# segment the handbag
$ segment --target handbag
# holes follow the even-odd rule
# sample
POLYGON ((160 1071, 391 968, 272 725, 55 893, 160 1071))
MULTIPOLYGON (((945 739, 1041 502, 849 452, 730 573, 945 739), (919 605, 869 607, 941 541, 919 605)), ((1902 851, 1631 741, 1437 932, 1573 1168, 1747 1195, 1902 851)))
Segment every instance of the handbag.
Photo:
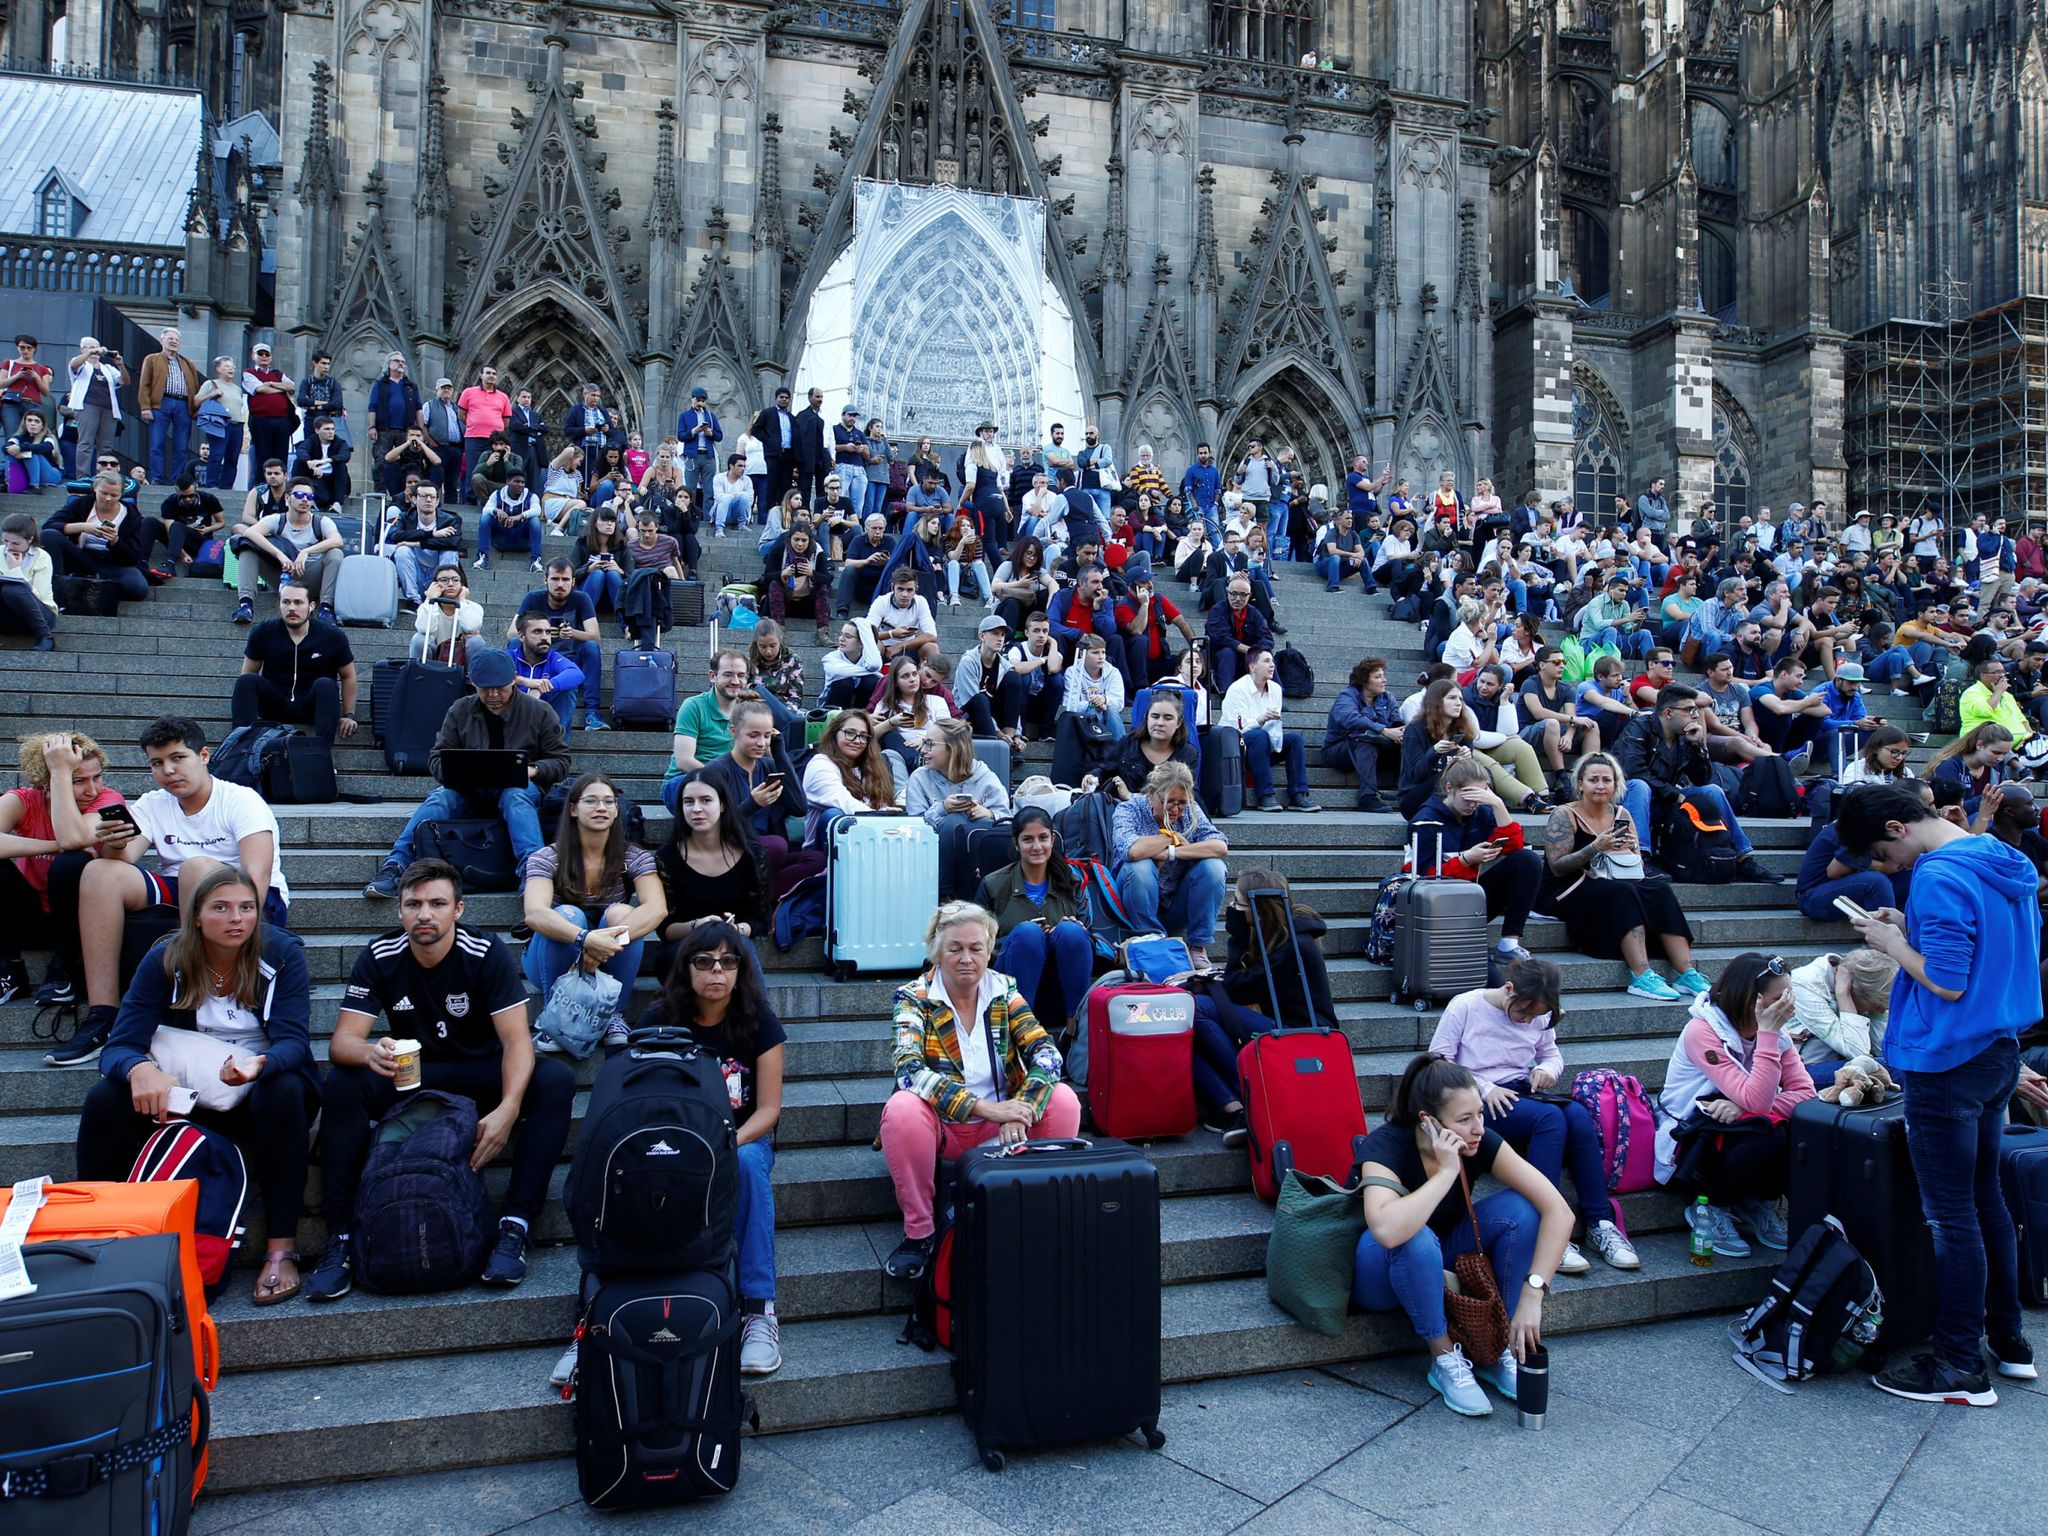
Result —
POLYGON ((585 972, 580 965, 573 965, 556 980, 534 1027, 536 1034, 556 1044, 576 1060, 583 1060, 594 1050, 613 1017, 617 1016, 622 987, 618 979, 603 971, 585 972))
POLYGON ((1113 494, 1120 493, 1123 488, 1121 479, 1114 469, 1102 469, 1097 471, 1098 483, 1098 488, 1113 494))
POLYGON ((1076 713, 1077 731, 1083 741, 1100 744, 1112 742, 1114 738, 1107 715, 1100 711, 1091 709, 1076 713))
POLYGON ((197 1107, 215 1111, 229 1111, 252 1091, 253 1081, 235 1086, 220 1079, 220 1068, 235 1055, 231 1046, 197 1030, 160 1026, 153 1034, 148 1053, 149 1059, 181 1086, 197 1094, 197 1107))
POLYGON ((1017 811, 1032 807, 1042 809, 1050 816, 1056 817, 1071 805, 1079 791, 1071 787, 1054 784, 1050 778, 1043 775, 1034 775, 1027 778, 1020 784, 1014 802, 1017 811))
POLYGON ((1305 1327, 1327 1337, 1343 1333, 1350 1295, 1357 1244, 1366 1227, 1359 1193, 1332 1178, 1289 1168, 1278 1193, 1269 1241, 1266 1268, 1269 1299, 1305 1327))
POLYGON ((1507 1311, 1485 1250, 1472 1200, 1469 1179, 1461 1157, 1459 1171, 1460 1183, 1475 1239, 1475 1250, 1457 1255, 1447 1275, 1445 1305, 1449 1336, 1462 1347, 1468 1360, 1482 1365, 1497 1361, 1509 1346, 1509 1321, 1507 1311))
POLYGON ((1638 851, 1618 851, 1610 850, 1599 855, 1594 862, 1594 874, 1600 878, 1630 881, 1642 881, 1645 877, 1645 868, 1642 854, 1638 851))

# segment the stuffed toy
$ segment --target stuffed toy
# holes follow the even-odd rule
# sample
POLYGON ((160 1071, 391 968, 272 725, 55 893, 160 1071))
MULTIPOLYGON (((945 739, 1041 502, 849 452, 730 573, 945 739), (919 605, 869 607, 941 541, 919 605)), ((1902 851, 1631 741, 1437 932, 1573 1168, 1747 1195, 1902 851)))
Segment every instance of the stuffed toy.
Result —
POLYGON ((1867 1103, 1881 1103, 1888 1095, 1899 1091, 1898 1086, 1890 1077, 1884 1065, 1873 1057, 1865 1055, 1854 1058, 1837 1069, 1832 1084, 1821 1090, 1818 1096, 1822 1101, 1853 1108, 1867 1103))

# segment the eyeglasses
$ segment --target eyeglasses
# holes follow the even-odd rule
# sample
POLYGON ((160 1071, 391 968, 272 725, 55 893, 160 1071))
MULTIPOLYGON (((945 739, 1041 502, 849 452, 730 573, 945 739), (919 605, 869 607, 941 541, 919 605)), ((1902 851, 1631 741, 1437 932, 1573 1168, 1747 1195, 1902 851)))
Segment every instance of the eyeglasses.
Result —
POLYGON ((738 957, 723 955, 700 954, 691 958, 690 965, 694 971, 705 974, 728 971, 737 971, 740 965, 738 957))
POLYGON ((578 807, 588 809, 616 809, 618 802, 615 797, 596 798, 592 797, 584 797, 575 802, 578 807))
POLYGON ((849 731, 840 732, 841 740, 852 743, 864 743, 870 740, 870 733, 863 731, 849 731))

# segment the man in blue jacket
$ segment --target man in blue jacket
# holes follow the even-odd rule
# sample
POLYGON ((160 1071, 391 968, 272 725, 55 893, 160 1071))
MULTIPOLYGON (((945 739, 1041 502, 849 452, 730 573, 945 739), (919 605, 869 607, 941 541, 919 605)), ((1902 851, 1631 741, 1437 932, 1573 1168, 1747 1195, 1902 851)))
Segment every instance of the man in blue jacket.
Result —
MULTIPOLYGON (((553 708, 566 732, 573 727, 576 690, 584 686, 585 674, 569 657, 553 648, 553 628, 547 613, 532 611, 518 615, 518 638, 508 643, 506 650, 515 665, 514 686, 553 708)), ((592 706, 597 703, 593 689, 592 706)))
POLYGON ((1197 514, 1210 526, 1212 537, 1220 540, 1221 532, 1217 517, 1217 507, 1222 488, 1221 473, 1213 461, 1212 448, 1207 442, 1197 445, 1196 460, 1184 473, 1180 489, 1189 511, 1197 514))
POLYGON ((691 491, 694 504, 701 509, 710 504, 716 457, 716 445, 723 440, 722 427, 716 415, 708 406, 708 391, 698 385, 691 390, 691 408, 679 414, 676 435, 683 448, 686 487, 691 491))
POLYGON ((1888 784, 1861 788, 1847 797, 1836 823, 1843 848, 1885 873, 1911 870, 1907 911, 1886 907, 1855 923, 1869 944, 1901 964, 1892 992, 1883 1054, 1904 1090, 1906 1137, 1934 1247, 1936 1303, 1932 1350, 1895 1364, 1872 1379, 1882 1391, 1917 1401, 1988 1406, 1998 1401, 1984 1367, 1985 1341, 2000 1376, 2036 1380, 2032 1352, 2022 1333, 2015 1230, 2001 1190, 1999 1160, 2008 1103, 2020 1077, 2018 1034, 2040 1017, 2039 945, 2041 922, 2035 868, 2017 849, 1942 819, 1913 792, 1888 784))

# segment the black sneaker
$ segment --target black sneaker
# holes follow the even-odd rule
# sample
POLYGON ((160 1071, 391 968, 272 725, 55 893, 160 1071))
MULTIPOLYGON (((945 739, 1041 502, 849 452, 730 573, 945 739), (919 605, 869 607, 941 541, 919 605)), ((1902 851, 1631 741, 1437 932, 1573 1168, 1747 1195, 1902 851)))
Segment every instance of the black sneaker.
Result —
POLYGON ((1760 883, 1777 884, 1787 883, 1787 877, 1772 871, 1763 866, 1752 854, 1738 860, 1735 866, 1737 878, 1760 883))
POLYGON ((0 965, 0 1006, 26 996, 30 988, 30 979, 25 964, 17 957, 0 965))
POLYGON ((1989 1351, 1995 1363, 1997 1374, 2016 1380, 2035 1380, 2039 1378, 2031 1346, 2023 1336, 2003 1337, 1993 1335, 1986 1337, 1989 1351))
POLYGON ((39 1007, 66 1004, 76 1001, 76 985, 57 962, 53 961, 43 984, 35 993, 34 1001, 39 1007))
POLYGON ((1249 1136, 1247 1111, 1241 1109, 1227 1117, 1221 1131, 1221 1144, 1227 1150, 1233 1150, 1245 1145, 1249 1136))
POLYGON ((386 900, 392 899, 397 894, 398 882, 403 872, 403 866, 393 861, 387 861, 380 869, 375 877, 364 887, 363 894, 368 898, 386 900))
POLYGON ((308 1302, 323 1303, 339 1300, 352 1290, 352 1243, 348 1234, 331 1237, 322 1250, 316 1266, 302 1281, 302 1294, 308 1302))
POLYGON ((1931 1352, 1918 1353, 1872 1377, 1873 1384, 1881 1391, 1909 1400, 1949 1405, 1989 1407, 1999 1400, 1986 1372, 1961 1372, 1931 1352))
POLYGON ((240 600, 231 617, 231 622, 237 625, 251 625, 254 620, 254 612, 253 603, 249 598, 240 600))
POLYGON ((526 1277, 527 1267, 525 1254, 527 1229, 517 1221, 503 1219, 500 1223, 498 1238, 480 1278, 484 1285, 508 1289, 518 1285, 526 1277))
POLYGON ((1354 808, 1361 813, 1384 814, 1390 809, 1385 799, 1376 793, 1359 797, 1354 808))
POLYGON ((906 1237, 883 1263, 884 1274, 899 1280, 914 1280, 922 1278, 936 1244, 935 1236, 917 1239, 906 1237))
POLYGON ((44 1057, 45 1065, 57 1068, 89 1067, 96 1063, 109 1035, 115 1010, 93 1010, 83 1023, 78 1024, 69 1039, 55 1046, 44 1057))

